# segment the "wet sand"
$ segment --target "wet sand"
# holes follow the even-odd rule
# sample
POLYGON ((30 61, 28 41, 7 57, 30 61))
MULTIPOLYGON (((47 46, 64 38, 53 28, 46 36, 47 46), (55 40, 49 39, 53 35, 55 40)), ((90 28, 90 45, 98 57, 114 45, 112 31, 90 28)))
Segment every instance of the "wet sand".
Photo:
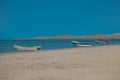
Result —
POLYGON ((4 54, 0 54, 0 80, 120 80, 120 45, 116 45, 114 46, 110 46, 92 47, 82 48, 64 49, 52 50, 44 51, 26 52, 21 52, 4 54))

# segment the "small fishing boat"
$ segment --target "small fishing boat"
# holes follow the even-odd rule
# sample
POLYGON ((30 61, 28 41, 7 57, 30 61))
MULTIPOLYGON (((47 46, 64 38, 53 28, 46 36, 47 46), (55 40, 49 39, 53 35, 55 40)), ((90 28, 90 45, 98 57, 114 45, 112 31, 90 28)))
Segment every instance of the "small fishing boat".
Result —
POLYGON ((41 46, 35 46, 29 47, 31 46, 27 47, 29 46, 24 46, 14 45, 13 47, 18 50, 40 50, 41 48, 41 46))
POLYGON ((110 41, 108 40, 96 40, 95 43, 98 44, 110 44, 110 41))
POLYGON ((74 46, 83 47, 88 47, 95 46, 91 43, 86 43, 82 42, 72 41, 72 44, 74 44, 74 46))

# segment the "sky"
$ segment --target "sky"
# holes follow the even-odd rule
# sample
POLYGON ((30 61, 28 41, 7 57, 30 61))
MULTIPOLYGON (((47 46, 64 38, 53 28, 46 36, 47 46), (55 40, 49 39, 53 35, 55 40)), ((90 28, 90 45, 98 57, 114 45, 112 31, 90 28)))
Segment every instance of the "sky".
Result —
POLYGON ((67 34, 75 36, 87 35, 102 34, 111 34, 120 33, 120 1, 118 0, 0 0, 0 39, 5 39, 24 38, 31 38, 39 36, 54 36, 67 34))

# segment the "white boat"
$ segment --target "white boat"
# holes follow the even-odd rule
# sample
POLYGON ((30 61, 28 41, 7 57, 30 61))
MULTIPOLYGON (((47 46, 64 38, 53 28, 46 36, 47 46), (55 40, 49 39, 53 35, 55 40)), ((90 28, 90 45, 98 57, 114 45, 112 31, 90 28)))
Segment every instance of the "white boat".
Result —
POLYGON ((41 48, 41 46, 31 46, 33 47, 24 46, 14 45, 13 47, 18 50, 40 50, 41 48))
POLYGON ((74 44, 80 44, 80 42, 74 41, 71 42, 74 44))
POLYGON ((92 44, 78 44, 74 46, 83 47, 90 47, 94 45, 92 44))
POLYGON ((84 43, 82 42, 72 41, 72 44, 76 45, 74 46, 83 47, 88 47, 95 46, 91 43, 84 43))

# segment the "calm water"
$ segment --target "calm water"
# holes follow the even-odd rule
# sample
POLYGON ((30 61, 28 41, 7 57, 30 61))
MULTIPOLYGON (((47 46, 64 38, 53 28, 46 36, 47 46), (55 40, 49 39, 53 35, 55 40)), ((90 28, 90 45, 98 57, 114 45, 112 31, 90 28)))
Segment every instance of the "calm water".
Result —
MULTIPOLYGON (((19 52, 17 50, 13 48, 13 46, 14 44, 22 46, 41 46, 42 48, 40 49, 45 50, 51 50, 55 49, 70 48, 75 48, 75 46, 73 46, 71 42, 73 40, 68 39, 70 40, 0 40, 0 53, 6 53, 15 52, 19 52)), ((113 45, 120 44, 120 39, 114 39, 110 40, 111 42, 110 46, 111 45, 113 45)), ((95 40, 79 40, 77 39, 76 41, 84 42, 88 42, 95 43, 95 40)), ((97 46, 104 46, 102 45, 94 45, 97 46)))

